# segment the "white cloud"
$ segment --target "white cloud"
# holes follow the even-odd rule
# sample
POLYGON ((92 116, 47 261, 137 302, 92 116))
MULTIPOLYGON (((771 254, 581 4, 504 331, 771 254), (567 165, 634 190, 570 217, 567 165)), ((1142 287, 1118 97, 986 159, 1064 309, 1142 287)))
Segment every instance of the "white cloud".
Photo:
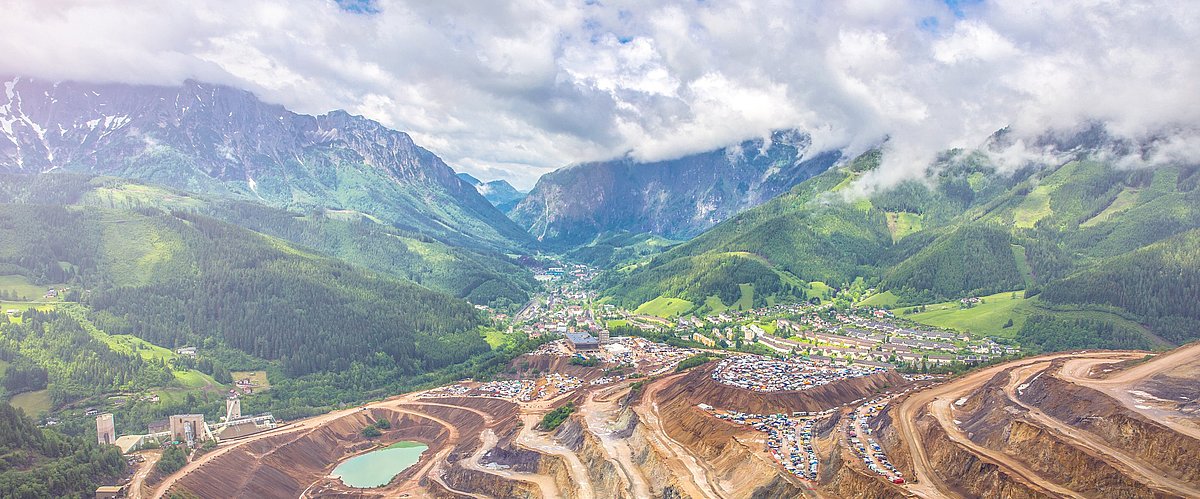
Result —
MULTIPOLYGON (((242 87, 300 112, 319 114, 340 107, 406 131, 455 166, 485 179, 504 177, 525 189, 543 172, 569 163, 631 155, 647 161, 712 149, 790 126, 813 132, 815 146, 861 150, 889 136, 887 160, 870 182, 884 184, 919 174, 937 151, 950 147, 978 147, 994 130, 1011 125, 1016 144, 1026 144, 1045 130, 1071 130, 1090 122, 1102 122, 1118 137, 1154 144, 1150 151, 1126 162, 1144 164, 1195 158, 1200 128, 1200 65, 1193 49, 1200 44, 1200 11, 1187 3, 1168 0, 1009 0, 973 5, 961 19, 936 0, 815 2, 729 0, 704 2, 522 0, 511 2, 382 0, 372 15, 342 12, 332 0, 187 1, 183 0, 0 0, 0 72, 46 78, 169 84, 192 78, 242 87)), ((1009 150, 1004 158, 1026 158, 1041 152, 1009 150)))

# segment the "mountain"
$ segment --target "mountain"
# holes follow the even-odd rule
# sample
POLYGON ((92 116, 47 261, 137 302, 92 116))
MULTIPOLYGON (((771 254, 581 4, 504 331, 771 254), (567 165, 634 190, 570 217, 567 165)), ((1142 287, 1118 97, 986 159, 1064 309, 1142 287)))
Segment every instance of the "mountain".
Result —
POLYGON ((864 303, 893 308, 918 320, 927 317, 907 307, 1013 292, 1018 304, 1007 312, 1013 336, 1021 336, 1029 346, 1059 349, 1102 346, 1143 348, 1197 339, 1199 288, 1193 283, 1200 268, 1193 246, 1200 223, 1200 165, 1179 165, 1133 170, 1118 168, 1087 144, 1071 146, 1062 163, 1000 173, 980 154, 951 150, 933 167, 927 180, 905 182, 863 198, 848 200, 839 192, 879 161, 866 156, 818 175, 778 198, 740 214, 697 237, 641 264, 605 274, 599 280, 607 300, 633 307, 661 297, 688 300, 692 313, 710 313, 733 307, 760 306, 782 300, 832 298, 830 289, 850 292, 850 298, 874 295, 864 303), (1058 327, 1046 318, 1070 322, 1078 331, 1068 342, 1048 337, 1058 327))
POLYGON ((526 193, 519 191, 506 181, 502 179, 490 181, 485 183, 470 175, 465 173, 458 173, 459 178, 471 185, 482 195, 499 210, 506 213, 516 206, 519 202, 525 198, 526 193))
POLYGON ((749 140, 735 146, 670 160, 645 163, 628 158, 569 166, 541 177, 529 195, 509 212, 510 217, 551 248, 568 248, 586 244, 604 232, 652 233, 671 239, 688 239, 740 212, 769 200, 833 165, 842 156, 837 151, 810 151, 811 138, 795 131, 778 131, 766 139, 749 140))
POLYGON ((391 130, 376 122, 338 110, 318 116, 296 114, 278 105, 264 103, 247 91, 190 81, 176 87, 43 81, 14 77, 3 83, 4 93, 0 97, 0 173, 36 173, 70 171, 130 178, 204 194, 254 201, 293 211, 325 210, 363 214, 406 231, 419 232, 451 244, 506 249, 520 248, 529 236, 455 175, 452 169, 433 153, 416 145, 406 133, 391 130))
POLYGON ((365 215, 324 210, 299 214, 249 201, 211 197, 120 178, 61 173, 30 175, 19 174, 0 175, 0 203, 66 205, 125 210, 151 208, 199 213, 295 244, 370 270, 402 278, 474 303, 501 307, 525 303, 535 284, 531 274, 507 255, 485 249, 453 246, 419 233, 407 232, 375 221, 365 215))

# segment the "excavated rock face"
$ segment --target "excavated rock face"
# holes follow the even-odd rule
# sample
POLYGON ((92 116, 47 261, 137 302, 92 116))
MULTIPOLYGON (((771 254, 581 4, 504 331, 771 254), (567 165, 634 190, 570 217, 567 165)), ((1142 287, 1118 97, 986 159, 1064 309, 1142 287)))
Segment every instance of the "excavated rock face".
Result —
POLYGON ((1182 436, 1159 423, 1127 409, 1110 397, 1096 390, 1065 381, 1056 376, 1042 376, 1032 382, 1019 398, 1026 403, 1037 407, 1048 415, 1101 438, 1113 446, 1124 450, 1155 467, 1166 475, 1195 483, 1200 483, 1200 440, 1182 436))
MULTIPOLYGON (((206 497, 296 497, 307 487, 325 477, 338 462, 356 453, 376 447, 376 443, 368 442, 361 434, 362 428, 381 418, 388 419, 396 430, 387 432, 383 444, 404 440, 417 441, 430 446, 430 452, 434 452, 440 441, 444 441, 448 435, 447 429, 425 418, 383 410, 357 412, 301 435, 287 433, 256 441, 223 454, 197 471, 184 476, 171 490, 206 497)), ((412 467, 400 475, 416 472, 412 467)))
MULTIPOLYGON (((1176 426, 1151 420, 1112 397, 1113 386, 1153 369, 1097 384, 1075 377, 1091 363, 1134 354, 1107 352, 1070 371, 1050 358, 1027 359, 954 378, 927 389, 867 397, 904 381, 892 373, 854 379, 807 391, 763 394, 716 384, 704 368, 651 381, 629 394, 607 389, 572 397, 579 409, 554 433, 532 433, 530 405, 519 416, 516 404, 496 399, 463 397, 415 399, 386 409, 356 412, 315 428, 263 438, 233 449, 180 480, 174 490, 209 497, 243 496, 294 497, 307 488, 306 496, 393 496, 408 490, 434 497, 460 497, 480 494, 497 497, 673 498, 700 495, 746 498, 821 496, 867 498, 915 497, 942 494, 967 497, 1036 498, 1069 495, 1123 498, 1190 497, 1199 477, 1200 442, 1176 426), (343 457, 372 448, 358 433, 367 421, 387 417, 395 428, 384 439, 428 441, 432 457, 382 490, 353 491, 323 476, 343 457), (820 469, 816 483, 802 480, 784 470, 767 451, 764 433, 719 419, 696 405, 702 402, 746 412, 818 411, 843 405, 814 427, 812 444, 820 469), (861 437, 879 445, 886 458, 859 455, 850 441, 861 437), (871 470, 889 460, 910 483, 898 484, 871 470), (854 415, 876 410, 882 408, 855 437, 846 430, 854 415)), ((1165 397, 1173 386, 1159 376, 1120 388, 1141 387, 1152 381, 1165 397)))

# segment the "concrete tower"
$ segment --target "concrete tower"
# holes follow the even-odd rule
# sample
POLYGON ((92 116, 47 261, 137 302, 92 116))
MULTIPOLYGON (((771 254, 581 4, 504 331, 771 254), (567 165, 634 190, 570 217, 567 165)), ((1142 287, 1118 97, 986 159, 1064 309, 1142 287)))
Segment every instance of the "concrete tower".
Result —
POLYGON ((96 417, 96 421, 98 444, 105 445, 115 444, 116 440, 114 419, 113 415, 109 413, 105 413, 96 417))
POLYGON ((241 417, 240 399, 235 395, 227 398, 227 412, 225 421, 227 422, 232 421, 241 417))
POLYGON ((606 328, 604 328, 599 331, 599 344, 602 345, 608 344, 610 340, 610 331, 606 328))

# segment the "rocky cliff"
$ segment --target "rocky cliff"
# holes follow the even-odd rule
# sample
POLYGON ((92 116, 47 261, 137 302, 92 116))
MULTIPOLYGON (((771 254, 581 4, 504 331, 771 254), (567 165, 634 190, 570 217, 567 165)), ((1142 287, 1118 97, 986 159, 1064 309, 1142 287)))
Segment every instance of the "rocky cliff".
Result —
POLYGON ((587 243, 601 233, 626 231, 637 233, 649 232, 675 239, 689 238, 743 210, 759 205, 833 165, 842 155, 836 151, 812 151, 810 136, 794 131, 774 132, 768 139, 750 140, 734 146, 666 161, 640 162, 628 158, 569 166, 543 176, 525 199, 509 212, 509 216, 538 239, 555 247, 568 247, 587 243))

